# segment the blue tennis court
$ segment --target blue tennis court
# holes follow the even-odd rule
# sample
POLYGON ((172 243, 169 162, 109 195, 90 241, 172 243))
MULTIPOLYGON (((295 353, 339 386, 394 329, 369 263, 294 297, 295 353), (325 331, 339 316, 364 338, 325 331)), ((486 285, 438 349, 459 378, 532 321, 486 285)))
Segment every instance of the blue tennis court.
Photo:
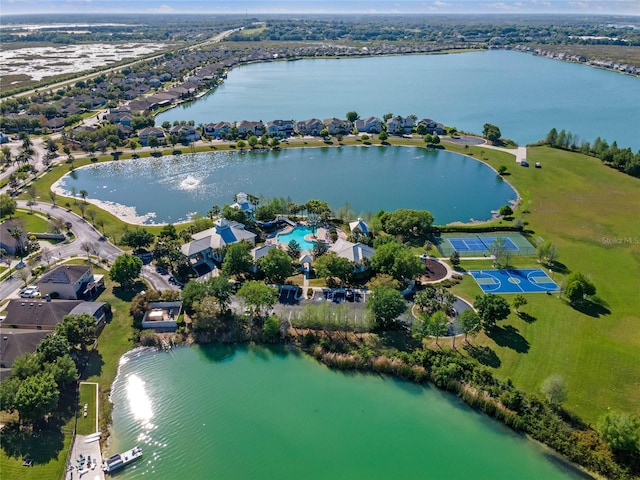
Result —
POLYGON ((488 251, 498 238, 504 240, 504 245, 507 250, 517 252, 519 249, 509 237, 469 237, 465 238, 451 238, 447 239, 453 249, 459 252, 484 251, 488 251))
POLYGON ((509 293, 533 293, 554 292, 559 290, 557 285, 542 269, 507 269, 505 270, 471 270, 470 273, 484 293, 504 294, 509 293))

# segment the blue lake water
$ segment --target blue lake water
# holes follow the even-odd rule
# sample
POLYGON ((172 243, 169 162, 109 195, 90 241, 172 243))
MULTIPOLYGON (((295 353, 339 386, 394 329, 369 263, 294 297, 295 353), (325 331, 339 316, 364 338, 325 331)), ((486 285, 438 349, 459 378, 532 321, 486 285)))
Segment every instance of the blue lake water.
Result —
POLYGON ((551 128, 565 129, 591 142, 598 136, 635 150, 640 149, 640 79, 631 76, 512 51, 499 50, 442 55, 421 55, 344 59, 320 59, 254 64, 233 68, 224 84, 211 94, 191 104, 178 107, 158 115, 155 121, 194 120, 196 124, 224 121, 290 119, 299 120, 314 118, 345 117, 347 111, 356 110, 361 117, 414 114, 421 118, 430 118, 465 131, 481 133, 485 122, 499 125, 504 137, 513 139, 521 144, 532 143, 544 138, 551 128))
POLYGON ((115 211, 135 217, 143 224, 186 221, 191 213, 205 214, 214 205, 233 203, 233 195, 241 191, 267 198, 288 197, 299 204, 312 199, 320 199, 328 202, 334 210, 348 202, 355 214, 405 208, 430 210, 439 225, 457 221, 484 220, 491 218, 492 212, 518 197, 513 188, 486 165, 472 158, 446 151, 407 147, 334 147, 258 152, 216 152, 98 164, 77 169, 61 178, 60 187, 65 190, 86 190, 90 199, 116 204, 115 211))

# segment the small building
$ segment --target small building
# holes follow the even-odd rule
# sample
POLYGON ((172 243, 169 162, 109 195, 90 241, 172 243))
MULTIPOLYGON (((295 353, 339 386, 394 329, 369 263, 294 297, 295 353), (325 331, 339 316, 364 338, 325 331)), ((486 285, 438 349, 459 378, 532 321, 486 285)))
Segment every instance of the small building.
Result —
POLYGON ((9 137, 2 132, 0 132, 0 144, 8 143, 10 139, 9 137))
POLYGON ((371 247, 362 243, 353 243, 340 238, 330 247, 329 251, 336 253, 337 257, 345 258, 351 262, 354 266, 354 273, 360 273, 366 271, 369 267, 371 259, 376 251, 371 247))
POLYGON ((92 298, 104 288, 104 280, 103 275, 94 275, 91 267, 86 265, 61 265, 55 267, 50 271, 42 276, 37 285, 43 297, 47 295, 53 298, 76 300, 88 299, 92 298))
POLYGON ((359 233, 368 236, 371 234, 370 229, 368 225, 362 218, 358 218, 356 221, 348 223, 352 234, 359 233))
POLYGON ((357 119, 355 123, 355 127, 359 133, 367 133, 376 134, 382 132, 382 121, 377 117, 369 117, 365 119, 357 119))
POLYGON ((266 244, 261 246, 253 248, 250 253, 251 253, 252 260, 254 265, 252 269, 253 273, 257 273, 259 269, 258 265, 258 261, 265 256, 266 256, 271 249, 278 248, 276 244, 266 244))
POLYGON ((179 317, 182 313, 182 303, 179 301, 175 301, 171 302, 149 302, 148 306, 142 321, 142 329, 154 329, 158 331, 172 331, 176 329, 179 317))
POLYGON ((248 200, 248 195, 243 192, 239 192, 236 196, 236 201, 230 205, 231 208, 235 208, 241 210, 245 213, 250 215, 254 212, 256 207, 248 200))

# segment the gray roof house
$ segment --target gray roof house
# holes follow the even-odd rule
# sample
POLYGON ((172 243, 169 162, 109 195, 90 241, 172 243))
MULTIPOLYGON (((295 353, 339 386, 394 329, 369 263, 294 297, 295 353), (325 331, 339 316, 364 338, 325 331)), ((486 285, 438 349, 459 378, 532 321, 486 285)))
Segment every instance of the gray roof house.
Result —
POLYGON ((369 117, 365 119, 357 119, 355 122, 355 127, 359 133, 372 133, 376 134, 382 132, 382 121, 377 117, 369 117))
POLYGON ((28 239, 21 222, 17 219, 10 219, 0 223, 0 249, 4 249, 8 255, 16 255, 17 251, 25 245, 28 239), (20 238, 16 239, 10 234, 15 228, 20 228, 23 232, 20 238))
POLYGON ((94 275, 91 267, 86 265, 61 265, 55 267, 51 270, 42 276, 38 283, 38 286, 42 296, 49 295, 55 298, 74 300, 85 299, 91 298, 104 287, 104 282, 103 275, 94 275))
POLYGON ((224 247, 238 242, 245 241, 255 245, 255 234, 246 230, 244 225, 240 223, 228 220, 224 218, 220 218, 215 222, 214 227, 192 235, 193 241, 186 244, 182 245, 181 250, 190 260, 193 267, 203 263, 211 265, 212 262, 222 262, 224 255, 224 247))
POLYGON ((357 273, 365 271, 369 268, 369 263, 375 252, 373 248, 361 243, 353 243, 340 238, 330 247, 329 251, 336 253, 337 256, 345 258, 354 264, 354 272, 357 273))
POLYGON ((47 335, 51 333, 50 331, 42 330, 5 328, 0 328, 0 380, 10 376, 13 364, 16 358, 23 354, 35 352, 36 347, 41 340, 47 335))
POLYGON ((315 136, 319 136, 320 132, 324 127, 323 122, 318 119, 314 118, 309 120, 299 121, 296 124, 296 130, 299 134, 304 135, 315 136))
POLYGON ((87 302, 76 300, 51 300, 29 299, 11 299, 6 308, 6 317, 2 325, 6 327, 30 329, 45 330, 53 330, 58 323, 61 323, 64 316, 71 314, 76 315, 87 313, 96 318, 96 325, 100 325, 105 319, 104 307, 104 303, 100 302, 87 302))

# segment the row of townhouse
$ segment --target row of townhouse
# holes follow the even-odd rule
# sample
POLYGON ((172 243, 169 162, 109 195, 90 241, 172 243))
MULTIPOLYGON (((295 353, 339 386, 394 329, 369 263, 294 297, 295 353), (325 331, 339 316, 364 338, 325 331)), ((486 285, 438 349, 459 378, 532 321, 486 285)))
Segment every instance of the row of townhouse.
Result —
MULTIPOLYGON (((316 118, 296 122, 292 120, 276 120, 265 123, 252 121, 242 121, 235 124, 223 121, 208 124, 203 127, 203 136, 207 138, 224 139, 235 132, 237 136, 244 138, 254 135, 259 136, 265 135, 285 138, 296 134, 310 136, 319 136, 324 129, 331 135, 344 135, 352 133, 354 129, 361 133, 367 133, 376 134, 382 132, 385 128, 385 122, 376 116, 357 120, 353 123, 347 120, 332 117, 323 121, 316 118)), ((399 116, 389 119, 386 123, 386 131, 391 134, 410 134, 414 128, 423 125, 425 134, 445 134, 444 125, 431 119, 424 119, 417 121, 414 116, 404 117, 399 116)))

